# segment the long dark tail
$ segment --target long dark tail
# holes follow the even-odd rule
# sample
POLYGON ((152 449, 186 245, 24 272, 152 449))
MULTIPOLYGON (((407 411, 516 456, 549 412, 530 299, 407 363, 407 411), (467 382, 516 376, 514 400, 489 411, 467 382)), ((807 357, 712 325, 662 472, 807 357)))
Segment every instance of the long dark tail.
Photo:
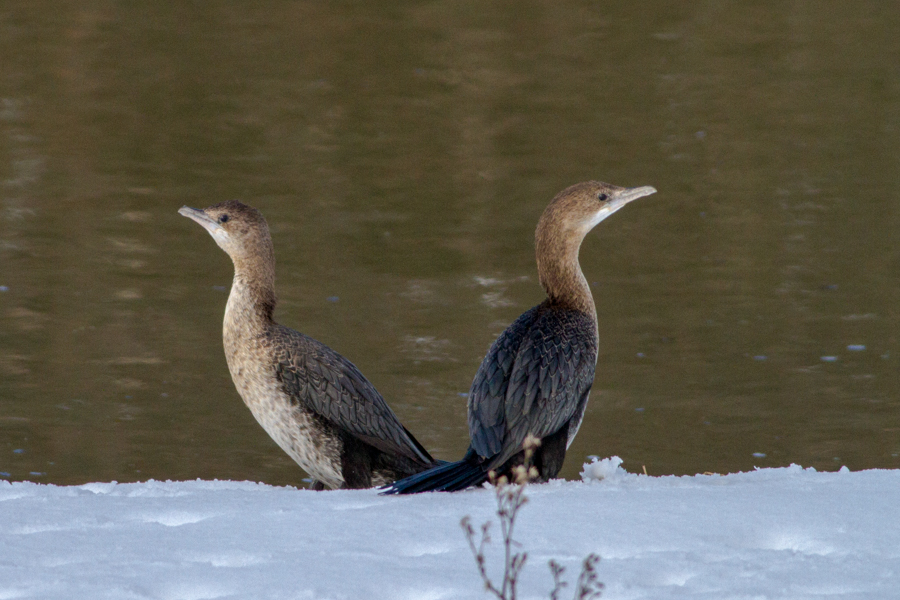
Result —
POLYGON ((439 466, 405 478, 382 488, 382 494, 410 494, 431 491, 456 491, 480 484, 488 480, 488 473, 479 463, 464 459, 457 462, 443 464, 439 466))

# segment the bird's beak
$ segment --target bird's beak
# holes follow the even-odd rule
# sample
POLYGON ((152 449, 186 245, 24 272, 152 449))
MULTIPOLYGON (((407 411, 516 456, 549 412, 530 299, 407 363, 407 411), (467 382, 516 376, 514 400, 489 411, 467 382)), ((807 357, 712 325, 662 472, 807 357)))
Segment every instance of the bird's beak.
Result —
POLYGON ((220 229, 219 224, 202 210, 186 206, 184 206, 177 211, 183 216, 190 218, 205 228, 211 234, 215 235, 216 230, 220 229))
POLYGON ((613 192, 610 199, 601 205, 598 211, 591 221, 587 224, 589 229, 593 228, 597 224, 623 207, 628 203, 641 197, 655 193, 657 189, 648 186, 633 188, 624 188, 619 191, 613 192))
POLYGON ((647 196, 656 193, 656 189, 650 186, 642 186, 644 187, 627 188, 615 193, 608 203, 611 213, 621 208, 626 204, 641 197, 647 196))

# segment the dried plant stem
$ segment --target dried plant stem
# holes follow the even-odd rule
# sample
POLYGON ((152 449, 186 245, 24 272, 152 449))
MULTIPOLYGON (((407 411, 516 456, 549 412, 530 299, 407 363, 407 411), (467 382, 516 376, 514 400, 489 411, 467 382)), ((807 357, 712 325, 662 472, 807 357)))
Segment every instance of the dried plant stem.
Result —
POLYGON ((604 586, 598 580, 598 576, 596 572, 596 566, 600 559, 599 555, 593 554, 589 554, 583 562, 582 571, 578 579, 574 599, 577 600, 593 600, 600 597, 604 586))
POLYGON ((554 582, 554 587, 550 595, 550 600, 559 600, 559 595, 564 587, 565 587, 569 584, 562 580, 562 575, 566 569, 553 560, 549 560, 549 565, 554 582))
MULTIPOLYGON (((500 600, 516 600, 519 575, 527 559, 527 553, 514 551, 513 545, 520 546, 512 537, 518 512, 527 501, 524 491, 527 484, 538 476, 537 470, 531 465, 532 456, 541 442, 530 435, 523 445, 525 451, 523 464, 513 468, 511 473, 512 483, 507 476, 497 477, 493 471, 488 476, 494 486, 505 553, 503 581, 499 588, 491 580, 486 569, 485 547, 490 541, 489 531, 490 521, 481 526, 481 540, 476 545, 475 532, 468 515, 460 521, 480 576, 487 590, 500 600)), ((600 560, 597 555, 591 554, 584 561, 575 592, 574 600, 593 600, 599 596, 604 585, 597 581, 596 565, 600 560)), ((550 595, 551 600, 559 600, 560 592, 568 584, 561 579, 565 569, 551 559, 550 568, 555 583, 550 595)))

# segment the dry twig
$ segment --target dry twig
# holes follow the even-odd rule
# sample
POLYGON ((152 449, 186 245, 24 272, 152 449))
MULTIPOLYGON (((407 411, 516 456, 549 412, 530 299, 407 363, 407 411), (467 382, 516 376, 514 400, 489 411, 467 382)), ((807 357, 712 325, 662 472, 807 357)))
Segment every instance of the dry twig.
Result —
MULTIPOLYGON (((538 477, 537 469, 530 462, 541 441, 530 435, 524 442, 525 459, 522 465, 514 467, 511 473, 514 483, 505 476, 497 477, 493 471, 489 475, 490 482, 494 485, 505 552, 503 583, 498 588, 488 576, 486 568, 485 547, 490 541, 489 531, 490 521, 482 525, 480 542, 476 544, 475 531, 468 516, 462 519, 461 524, 486 590, 500 600, 516 600, 519 575, 527 559, 527 552, 513 552, 513 546, 522 546, 512 538, 518 512, 527 501, 524 491, 527 484, 538 477)), ((599 597, 604 585, 597 580, 596 565, 600 560, 597 555, 591 554, 585 559, 575 592, 574 600, 593 600, 599 597)), ((559 595, 567 583, 561 579, 565 569, 552 559, 549 564, 554 581, 554 587, 550 595, 551 600, 559 600, 559 595)))

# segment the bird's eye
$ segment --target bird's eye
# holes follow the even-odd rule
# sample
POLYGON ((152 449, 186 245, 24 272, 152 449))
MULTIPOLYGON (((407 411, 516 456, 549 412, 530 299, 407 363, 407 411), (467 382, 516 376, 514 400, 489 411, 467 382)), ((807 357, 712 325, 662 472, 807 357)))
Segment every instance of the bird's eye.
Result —
POLYGON ((224 223, 228 221, 229 220, 229 216, 227 214, 223 214, 219 217, 218 222, 220 223, 224 223))
POLYGON ((598 196, 598 200, 601 201, 606 201, 610 198, 609 197, 606 193, 600 193, 598 196))

